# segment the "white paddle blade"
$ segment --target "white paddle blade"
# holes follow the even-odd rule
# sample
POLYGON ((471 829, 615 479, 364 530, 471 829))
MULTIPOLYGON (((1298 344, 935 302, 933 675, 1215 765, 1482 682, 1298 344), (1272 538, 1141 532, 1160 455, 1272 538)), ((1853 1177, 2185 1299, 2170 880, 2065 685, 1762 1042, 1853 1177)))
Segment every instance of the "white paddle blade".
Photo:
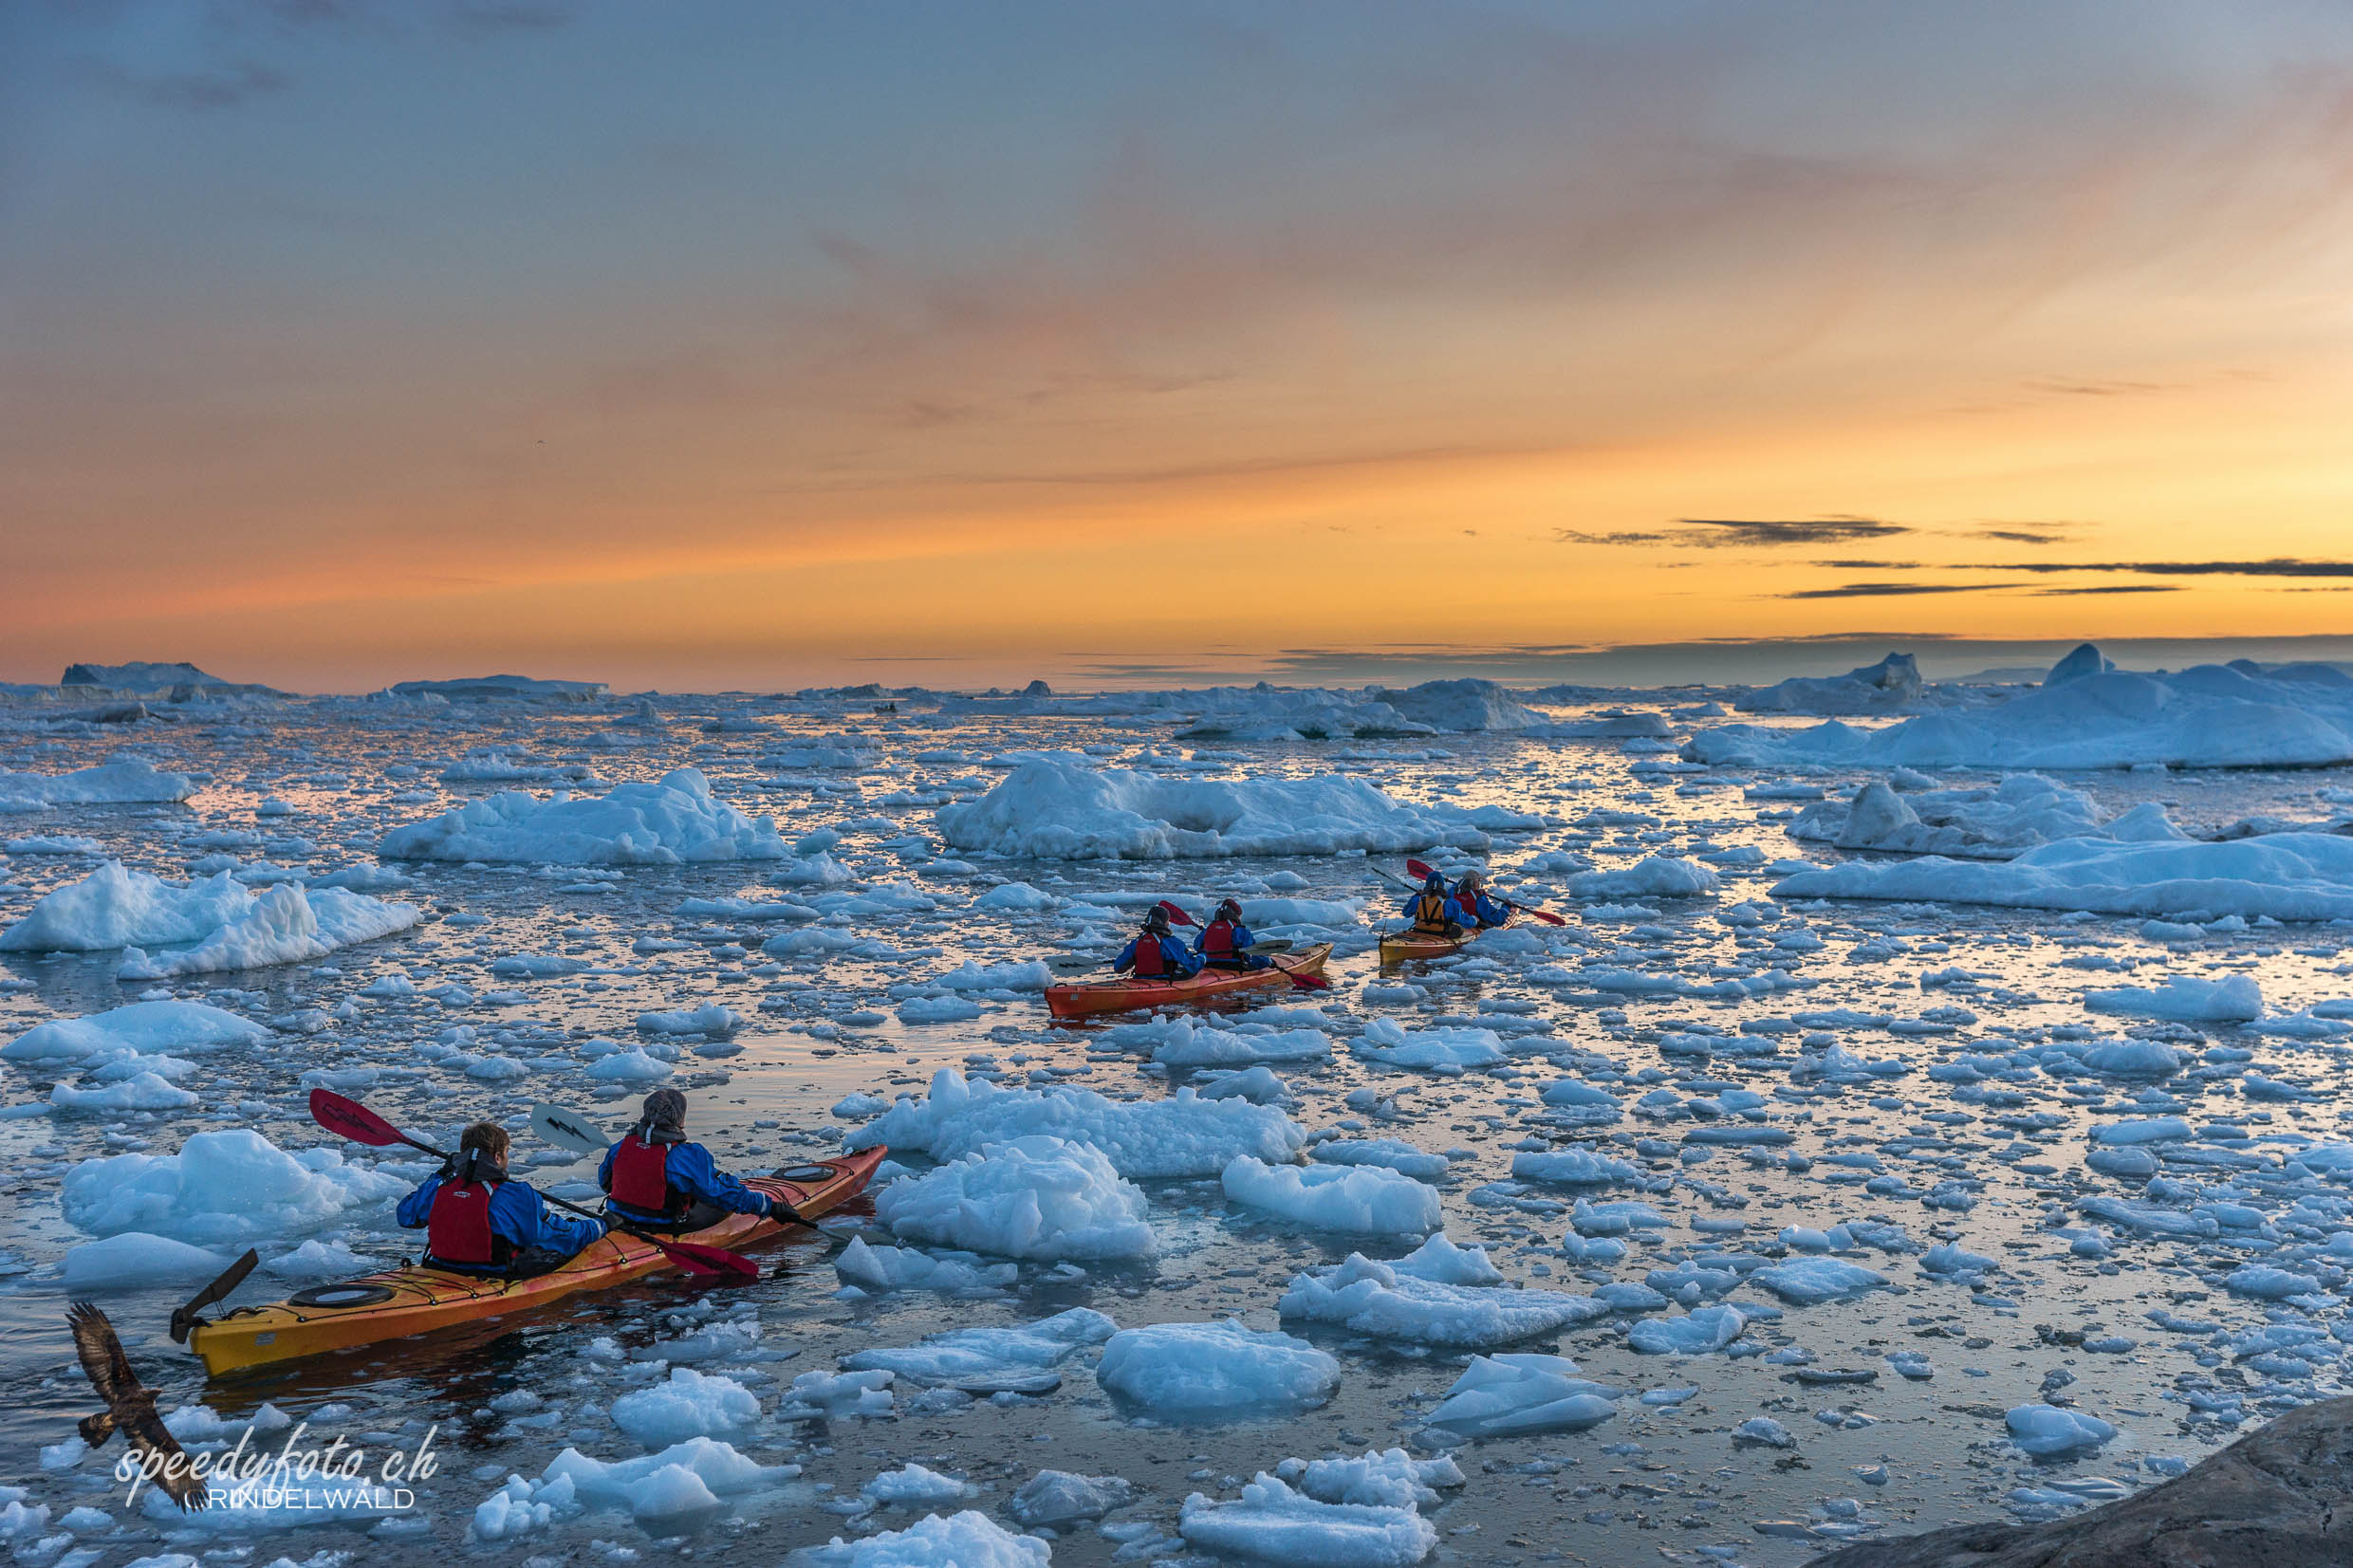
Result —
POLYGON ((579 1153, 602 1153, 615 1141, 609 1134, 574 1113, 547 1103, 540 1103, 533 1106, 530 1122, 533 1131, 546 1141, 579 1153))

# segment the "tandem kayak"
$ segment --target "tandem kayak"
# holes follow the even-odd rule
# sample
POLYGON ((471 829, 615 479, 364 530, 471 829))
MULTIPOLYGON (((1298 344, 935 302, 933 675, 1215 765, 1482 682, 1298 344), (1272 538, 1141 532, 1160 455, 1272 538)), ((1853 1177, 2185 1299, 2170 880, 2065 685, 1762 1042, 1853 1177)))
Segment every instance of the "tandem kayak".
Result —
POLYGON ((1485 932, 1503 929, 1497 926, 1473 928, 1454 936, 1435 935, 1409 931, 1382 936, 1380 945, 1380 964, 1384 967, 1391 967, 1410 961, 1441 957, 1456 952, 1485 932))
POLYGON ((1192 976, 1174 980, 1115 980, 1050 986, 1045 993, 1051 1016, 1063 1018, 1196 1003, 1213 997, 1268 989, 1289 989, 1289 974, 1320 975, 1331 951, 1331 943, 1323 943, 1290 953, 1275 955, 1269 968, 1251 970, 1205 969, 1192 976))
MULTIPOLYGON (((193 1329, 187 1341, 211 1374, 448 1329, 540 1306, 579 1292, 614 1286, 675 1266, 651 1245, 624 1234, 607 1234, 549 1273, 521 1280, 488 1279, 414 1264, 307 1290, 276 1303, 235 1308, 193 1329)), ((746 1186, 779 1198, 806 1218, 834 1209, 864 1190, 886 1151, 880 1147, 743 1179, 746 1186)), ((733 1250, 782 1234, 788 1227, 772 1219, 738 1214, 676 1239, 733 1250)))

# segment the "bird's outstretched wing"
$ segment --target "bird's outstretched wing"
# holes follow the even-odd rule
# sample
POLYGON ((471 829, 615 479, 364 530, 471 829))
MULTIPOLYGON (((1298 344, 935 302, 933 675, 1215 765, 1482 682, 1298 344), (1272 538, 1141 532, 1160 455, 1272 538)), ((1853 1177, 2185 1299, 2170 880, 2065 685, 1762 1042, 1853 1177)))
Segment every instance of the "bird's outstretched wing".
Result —
POLYGON ((115 1430, 121 1430, 130 1448, 155 1477, 155 1485, 185 1509, 204 1507, 209 1500, 207 1483, 191 1473, 183 1451, 154 1408, 154 1395, 138 1378, 105 1313, 88 1301, 76 1301, 69 1306, 68 1319, 79 1359, 93 1387, 108 1405, 108 1411, 83 1423, 83 1437, 95 1447, 115 1430))
POLYGON ((183 1511, 205 1508, 209 1501, 207 1480, 192 1473, 181 1448, 151 1404, 146 1404, 121 1427, 130 1448, 156 1477, 155 1485, 176 1503, 183 1511))
POLYGON ((112 1409, 124 1397, 141 1392, 141 1385, 130 1367, 107 1315, 87 1301, 72 1302, 68 1310, 68 1319, 81 1365, 97 1393, 112 1409))

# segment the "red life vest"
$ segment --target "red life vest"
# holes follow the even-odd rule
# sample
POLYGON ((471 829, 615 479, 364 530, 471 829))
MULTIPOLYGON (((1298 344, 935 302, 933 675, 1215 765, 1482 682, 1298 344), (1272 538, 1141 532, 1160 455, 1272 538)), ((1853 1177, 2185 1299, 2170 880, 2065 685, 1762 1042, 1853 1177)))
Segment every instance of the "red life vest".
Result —
POLYGON ((674 1205, 674 1194, 666 1179, 668 1145, 641 1142, 633 1131, 616 1145, 606 1190, 611 1198, 628 1207, 646 1212, 669 1212, 674 1205))
POLYGON ((1454 896, 1466 917, 1473 923, 1483 922, 1483 915, 1480 910, 1478 896, 1475 890, 1465 887, 1456 889, 1454 896))
POLYGON ((1220 920, 1213 922, 1203 928, 1201 950, 1205 957, 1212 960, 1233 957, 1236 952, 1233 937, 1233 923, 1220 920))
POLYGON ((1158 978, 1166 975, 1169 968, 1166 955, 1160 945, 1161 939, 1156 934, 1147 932, 1137 937, 1132 963, 1133 973, 1139 978, 1158 978))
POLYGON ((462 1183, 450 1181, 438 1188, 428 1216, 427 1256, 431 1260, 459 1264, 502 1266, 511 1259, 514 1244, 492 1231, 490 1212, 491 1197, 500 1184, 494 1181, 462 1183))

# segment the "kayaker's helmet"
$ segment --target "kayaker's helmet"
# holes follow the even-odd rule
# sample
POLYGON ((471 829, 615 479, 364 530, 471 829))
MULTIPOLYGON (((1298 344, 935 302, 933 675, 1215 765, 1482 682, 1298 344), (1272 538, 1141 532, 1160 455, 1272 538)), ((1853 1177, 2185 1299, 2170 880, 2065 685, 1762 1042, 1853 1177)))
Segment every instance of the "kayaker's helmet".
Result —
POLYGON ((1147 910, 1142 928, 1147 933, 1157 935, 1167 935, 1170 931, 1169 917, 1164 910, 1156 905, 1147 910))
POLYGON ((1425 880, 1424 891, 1433 893, 1443 894, 1448 890, 1442 874, 1433 870, 1425 880))
POLYGON ((1214 913, 1213 919, 1234 922, 1239 922, 1242 917, 1241 908, 1237 900, 1228 897, 1219 904, 1214 913))

